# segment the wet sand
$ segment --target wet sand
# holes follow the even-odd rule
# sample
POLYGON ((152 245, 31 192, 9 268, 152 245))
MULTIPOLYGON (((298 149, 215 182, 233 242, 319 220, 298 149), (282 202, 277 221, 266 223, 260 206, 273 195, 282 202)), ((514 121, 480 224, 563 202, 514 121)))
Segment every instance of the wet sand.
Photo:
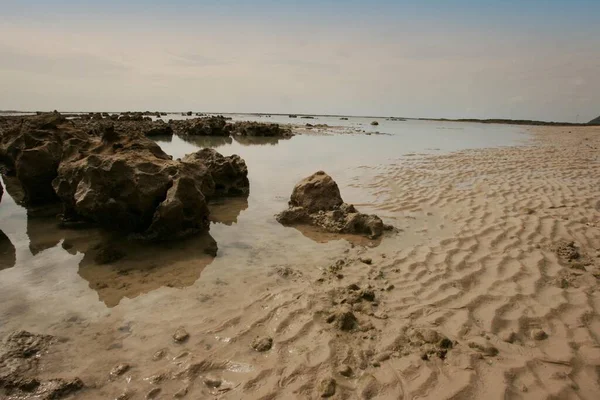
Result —
MULTIPOLYGON (((401 230, 376 242, 340 240, 308 230, 273 226, 255 236, 251 230, 226 230, 232 224, 244 225, 245 201, 231 209, 215 207, 211 236, 146 253, 127 251, 125 258, 102 266, 86 263, 106 240, 99 231, 70 231, 58 247, 53 244, 50 221, 30 218, 27 233, 5 231, 14 246, 17 260, 29 264, 25 274, 16 267, 1 270, 0 335, 20 329, 62 337, 40 359, 40 377, 80 377, 87 387, 78 397, 87 399, 144 398, 155 388, 161 388, 154 398, 169 398, 187 391, 186 398, 259 399, 318 398, 326 394, 332 398, 429 399, 510 399, 571 398, 596 399, 600 390, 600 296, 597 289, 600 273, 600 207, 599 162, 600 128, 531 128, 531 141, 523 146, 468 150, 439 155, 414 155, 392 164, 363 166, 366 178, 354 179, 342 186, 342 193, 367 193, 358 209, 377 213, 401 230), (132 367, 119 376, 110 376, 110 370, 124 362, 132 367), (190 337, 178 342, 172 336, 181 327, 190 337), (271 346, 256 347, 255 339, 272 338, 271 346), (220 245, 218 257, 211 256, 212 238, 220 245), (134 261, 151 269, 130 268, 134 261)), ((4 217, 3 228, 26 211, 17 209, 4 217)))

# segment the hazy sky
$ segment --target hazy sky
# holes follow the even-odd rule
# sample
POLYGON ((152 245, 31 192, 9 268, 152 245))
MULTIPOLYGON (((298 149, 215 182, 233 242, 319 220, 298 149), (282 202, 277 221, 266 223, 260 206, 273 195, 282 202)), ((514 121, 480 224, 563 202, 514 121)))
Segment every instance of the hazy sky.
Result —
POLYGON ((517 118, 574 121, 586 121, 600 115, 600 0, 503 0, 340 1, 314 0, 197 1, 187 0, 133 1, 47 0, 0 0, 0 109, 41 110, 184 110, 237 112, 280 112, 433 117, 517 118))

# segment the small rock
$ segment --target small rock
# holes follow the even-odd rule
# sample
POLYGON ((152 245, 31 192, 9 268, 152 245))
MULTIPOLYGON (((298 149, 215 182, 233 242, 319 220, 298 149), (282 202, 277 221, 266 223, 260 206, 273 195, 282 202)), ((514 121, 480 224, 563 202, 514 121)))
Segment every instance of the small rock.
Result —
POLYGON ((154 353, 153 357, 152 358, 153 361, 158 361, 162 359, 166 355, 166 351, 165 349, 161 349, 154 353))
POLYGON ((182 398, 186 396, 188 392, 188 388, 186 386, 178 391, 172 396, 175 398, 182 398))
POLYGON ((113 377, 121 376, 122 375, 130 369, 130 365, 126 363, 122 363, 114 367, 110 372, 110 376, 113 377))
POLYGON ((203 382, 207 387, 212 388, 217 388, 221 386, 222 382, 219 378, 211 376, 208 376, 204 378, 203 382))
POLYGON ((449 338, 445 337, 443 338, 442 338, 438 344, 439 347, 443 349, 450 349, 453 347, 453 343, 452 342, 449 338))
POLYGON ((390 291, 394 289, 396 287, 392 284, 388 285, 385 289, 386 291, 390 291))
POLYGON ((334 395, 336 391, 336 381, 332 378, 326 378, 322 380, 321 380, 318 385, 318 390, 320 394, 320 397, 325 398, 326 398, 330 397, 334 395))
POLYGON ((360 258, 359 260, 364 263, 368 265, 371 265, 372 263, 372 259, 370 258, 360 258))
POLYGON ((513 331, 507 331, 500 335, 500 339, 505 342, 510 343, 514 343, 517 338, 517 334, 513 331))
POLYGON ((420 331, 420 332, 423 339, 426 343, 436 343, 440 341, 440 335, 435 330, 429 329, 424 329, 420 331))
POLYGON ((259 352, 265 352, 271 349, 273 341, 273 339, 269 337, 264 337, 262 338, 256 338, 253 342, 251 346, 253 349, 259 352))
POLYGON ((353 283, 353 284, 348 285, 347 289, 353 291, 361 290, 360 289, 360 288, 357 284, 353 283))
POLYGON ((349 377, 351 376, 353 372, 351 367, 347 365, 343 365, 339 368, 338 373, 341 375, 345 377, 349 377))
POLYGON ((181 327, 174 333, 173 338, 174 340, 179 343, 185 342, 189 337, 189 335, 185 329, 181 327))
POLYGON ((390 359, 393 353, 392 351, 386 351, 379 353, 375 358, 377 362, 382 362, 390 359))
POLYGON ((157 398, 161 391, 161 388, 156 387, 156 388, 151 389, 146 395, 146 399, 148 399, 148 400, 157 398))
POLYGON ((425 361, 429 360, 429 356, 427 352, 422 352, 420 356, 421 359, 425 361))
POLYGON ((531 338, 534 340, 543 340, 547 338, 548 336, 546 332, 544 330, 540 329, 533 329, 530 334, 531 338))
POLYGON ((373 290, 369 289, 365 289, 361 291, 361 297, 366 300, 371 302, 375 300, 375 293, 373 290))
POLYGON ((335 324, 337 328, 343 331, 350 331, 355 328, 357 324, 357 320, 354 314, 350 311, 342 311, 335 316, 335 324))

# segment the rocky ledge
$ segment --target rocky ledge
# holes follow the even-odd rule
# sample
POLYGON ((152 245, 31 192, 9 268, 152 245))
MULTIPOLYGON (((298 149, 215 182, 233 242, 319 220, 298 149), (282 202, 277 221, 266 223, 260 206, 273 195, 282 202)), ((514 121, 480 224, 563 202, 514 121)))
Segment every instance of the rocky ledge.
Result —
POLYGON ((373 239, 381 236, 384 231, 394 229, 390 226, 385 225, 377 215, 369 215, 358 212, 353 205, 345 203, 342 199, 338 185, 329 175, 322 171, 319 171, 301 181, 294 187, 289 203, 290 208, 276 215, 277 221, 284 225, 306 224, 316 226, 328 232, 365 235, 373 239))
POLYGON ((99 123, 92 129, 73 120, 67 120, 57 112, 24 118, 5 118, 0 120, 0 165, 4 174, 15 175, 23 189, 25 206, 44 205, 60 201, 63 205, 63 222, 68 224, 83 221, 90 221, 107 228, 127 232, 144 239, 172 239, 208 230, 209 224, 207 200, 217 196, 247 194, 249 190, 246 162, 236 155, 225 157, 211 149, 205 149, 176 161, 163 152, 159 146, 138 130, 129 131, 116 128, 110 120, 99 123))

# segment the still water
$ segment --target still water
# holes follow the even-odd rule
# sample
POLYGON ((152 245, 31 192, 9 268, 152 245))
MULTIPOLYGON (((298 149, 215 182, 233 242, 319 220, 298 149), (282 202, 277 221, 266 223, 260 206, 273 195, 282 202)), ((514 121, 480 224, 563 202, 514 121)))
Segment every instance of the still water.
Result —
MULTIPOLYGON (((238 154, 247 162, 251 187, 249 196, 212 205, 213 222, 209 236, 175 244, 139 249, 125 241, 118 243, 129 251, 127 257, 113 265, 97 265, 91 256, 98 244, 111 239, 104 233, 93 229, 73 231, 58 229, 54 217, 34 217, 24 208, 16 204, 5 190, 0 207, 0 229, 11 243, 2 252, 3 263, 0 268, 0 330, 26 327, 43 331, 64 315, 80 310, 93 319, 115 308, 132 314, 182 288, 179 298, 197 295, 197 288, 203 281, 218 282, 234 277, 241 280, 260 275, 260 268, 278 263, 292 263, 294 259, 310 260, 312 256, 348 244, 343 240, 337 240, 278 225, 273 215, 284 209, 293 187, 299 180, 319 170, 324 170, 338 182, 345 201, 357 205, 360 211, 369 212, 378 198, 363 187, 370 175, 386 165, 424 154, 437 154, 458 150, 522 144, 528 138, 522 128, 513 126, 412 121, 379 121, 379 126, 370 126, 371 119, 350 117, 347 121, 324 117, 312 120, 279 116, 270 118, 232 115, 232 119, 301 124, 325 124, 342 127, 343 134, 321 135, 298 135, 287 139, 199 137, 182 139, 176 136, 158 140, 161 147, 176 158, 204 147, 213 147, 225 155, 238 154), (218 247, 217 257, 208 256, 201 250, 215 241, 218 247), (365 135, 362 130, 379 134, 365 135)), ((382 215, 387 223, 397 221, 402 215, 382 215)))

